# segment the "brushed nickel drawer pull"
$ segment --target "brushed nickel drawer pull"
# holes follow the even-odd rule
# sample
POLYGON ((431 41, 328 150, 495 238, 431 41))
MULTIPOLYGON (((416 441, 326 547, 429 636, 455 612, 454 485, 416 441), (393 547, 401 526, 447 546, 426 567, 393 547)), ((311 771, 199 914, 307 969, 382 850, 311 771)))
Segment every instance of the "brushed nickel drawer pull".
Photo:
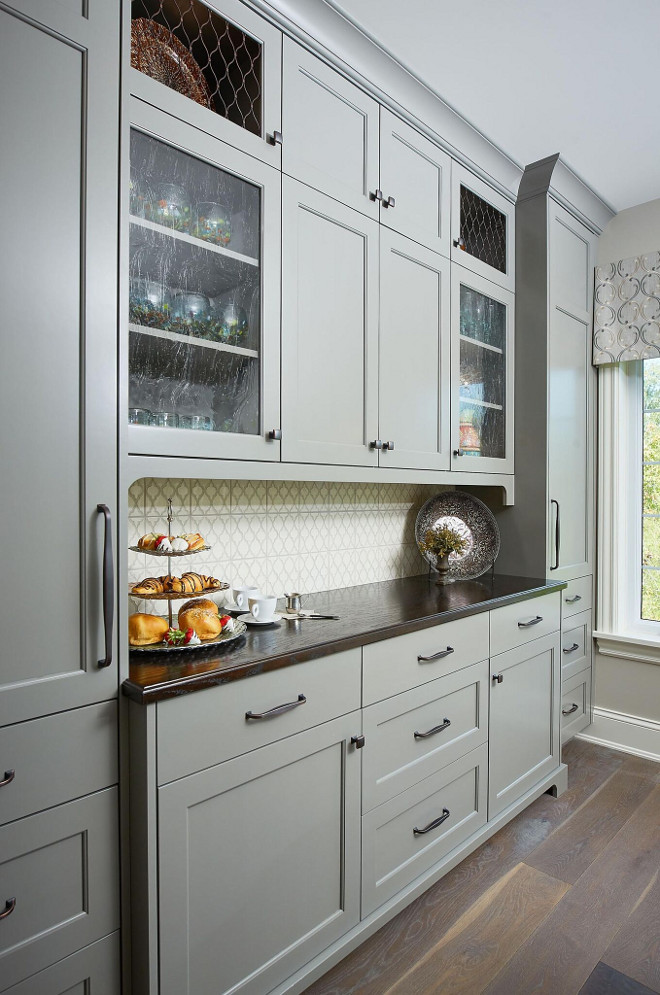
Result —
POLYGON ((13 912, 16 905, 16 898, 12 897, 11 899, 7 899, 5 904, 5 908, 0 914, 0 920, 5 919, 13 912))
POLYGON ((535 625, 543 621, 543 616, 536 616, 536 617, 527 622, 517 622, 519 628, 527 628, 535 625))
POLYGON ((434 727, 426 732, 422 733, 415 731, 414 736, 415 739, 426 739, 448 728, 451 724, 449 719, 445 718, 441 724, 434 727))
POLYGON ((574 652, 580 648, 579 644, 578 643, 574 643, 569 647, 565 648, 561 651, 565 654, 569 654, 574 652))
POLYGON ((568 709, 562 709, 562 716, 566 716, 571 714, 578 710, 579 706, 577 703, 573 703, 568 709))
POLYGON ((414 835, 422 835, 427 833, 440 826, 450 816, 450 812, 447 808, 443 808, 441 816, 430 823, 425 827, 421 829, 414 827, 413 832, 414 835))
POLYGON ((4 779, 0 783, 0 788, 9 784, 14 780, 15 776, 15 770, 11 769, 4 772, 4 779))
POLYGON ((492 677, 492 681, 495 683, 500 684, 502 683, 504 678, 503 674, 493 674, 492 677))
POLYGON ((453 653, 454 653, 454 648, 448 645, 446 649, 432 655, 427 656, 417 655, 418 662, 429 662, 437 660, 445 657, 453 653))
POLYGON ((369 199, 376 202, 383 202, 383 193, 379 188, 374 191, 369 193, 369 199))
POLYGON ((307 699, 303 694, 299 694, 297 701, 289 702, 260 713, 256 713, 249 711, 245 713, 246 720, 259 720, 271 718, 289 711, 305 703, 307 699))
POLYGON ((572 597, 568 598, 568 597, 564 599, 566 604, 567 603, 572 604, 577 602, 582 599, 582 595, 577 594, 572 597))

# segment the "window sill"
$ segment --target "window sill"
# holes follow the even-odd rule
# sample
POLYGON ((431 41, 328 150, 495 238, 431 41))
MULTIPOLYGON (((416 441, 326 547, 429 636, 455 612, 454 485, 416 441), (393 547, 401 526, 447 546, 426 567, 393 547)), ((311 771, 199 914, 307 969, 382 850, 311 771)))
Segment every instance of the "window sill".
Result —
POLYGON ((597 642, 599 653, 604 656, 616 657, 660 666, 660 640, 627 635, 615 634, 596 631, 592 634, 597 642))

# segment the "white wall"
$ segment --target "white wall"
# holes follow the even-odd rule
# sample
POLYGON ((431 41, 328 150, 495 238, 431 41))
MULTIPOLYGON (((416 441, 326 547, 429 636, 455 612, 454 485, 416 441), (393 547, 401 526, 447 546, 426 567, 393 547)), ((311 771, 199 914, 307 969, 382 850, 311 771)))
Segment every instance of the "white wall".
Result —
POLYGON ((599 264, 612 262, 660 249, 660 199, 651 201, 622 211, 611 220, 600 237, 597 256, 599 264))

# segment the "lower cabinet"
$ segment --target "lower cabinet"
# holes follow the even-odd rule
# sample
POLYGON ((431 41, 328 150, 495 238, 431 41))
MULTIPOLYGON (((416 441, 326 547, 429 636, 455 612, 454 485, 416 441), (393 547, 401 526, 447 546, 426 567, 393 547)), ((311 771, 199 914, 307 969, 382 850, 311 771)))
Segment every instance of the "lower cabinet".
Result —
POLYGON ((567 679, 562 685, 561 708, 561 735, 562 745, 589 725, 591 721, 591 690, 592 678, 591 669, 589 668, 567 679))
POLYGON ((218 995, 229 992, 263 995, 360 921, 359 880, 360 760, 350 737, 360 732, 360 712, 355 712, 159 788, 159 824, 161 995, 218 995))
POLYGON ((115 932, 107 937, 89 945, 45 970, 41 971, 9 989, 5 995, 89 995, 116 995, 121 989, 119 965, 119 933, 115 932))
POLYGON ((559 764, 559 721, 556 704, 560 679, 560 637, 556 632, 491 658, 490 736, 488 818, 492 820, 559 764))

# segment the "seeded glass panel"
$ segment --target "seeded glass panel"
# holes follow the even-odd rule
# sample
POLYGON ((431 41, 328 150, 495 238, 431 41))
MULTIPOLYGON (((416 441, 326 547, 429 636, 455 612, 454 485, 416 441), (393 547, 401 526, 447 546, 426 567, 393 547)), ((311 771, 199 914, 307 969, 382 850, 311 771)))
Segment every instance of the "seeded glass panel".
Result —
POLYGON ((642 506, 642 594, 641 617, 647 620, 660 621, 660 359, 643 361, 643 481, 642 506))
POLYGON ((140 71, 182 93, 256 135, 262 134, 262 45, 198 0, 133 0, 131 7, 132 17, 131 64, 140 71))
POLYGON ((505 458, 505 432, 506 308, 504 304, 461 284, 460 293, 460 376, 459 445, 464 456, 505 458))
POLYGON ((506 272, 506 216, 465 186, 461 185, 460 196, 460 233, 464 248, 469 254, 501 272, 506 272))
POLYGON ((259 433, 260 397, 260 222, 260 188, 134 130, 131 134, 129 315, 129 421, 138 424, 252 434, 259 433))

